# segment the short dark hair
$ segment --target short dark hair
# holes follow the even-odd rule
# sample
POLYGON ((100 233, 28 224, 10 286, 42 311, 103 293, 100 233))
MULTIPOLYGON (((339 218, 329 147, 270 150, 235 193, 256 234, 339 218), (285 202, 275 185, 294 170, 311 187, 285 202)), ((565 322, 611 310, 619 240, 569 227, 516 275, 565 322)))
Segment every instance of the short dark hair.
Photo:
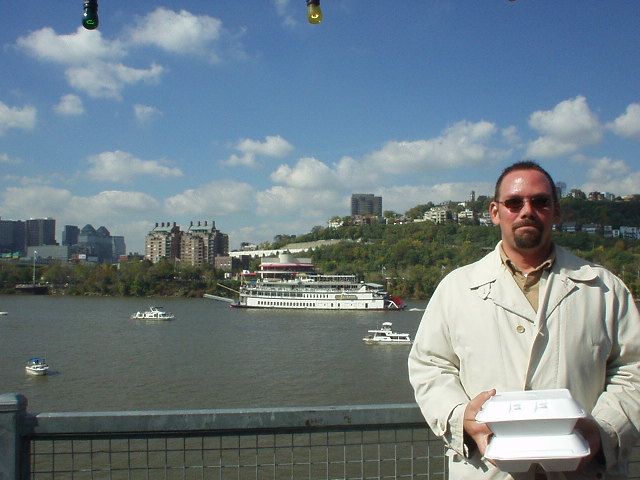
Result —
POLYGON ((559 200, 556 186, 552 178, 549 173, 536 162, 531 160, 517 162, 504 169, 498 179, 495 186, 494 200, 498 201, 500 188, 503 180, 506 175, 514 171, 527 170, 536 170, 543 174, 547 179, 551 187, 553 200, 556 204, 559 200))

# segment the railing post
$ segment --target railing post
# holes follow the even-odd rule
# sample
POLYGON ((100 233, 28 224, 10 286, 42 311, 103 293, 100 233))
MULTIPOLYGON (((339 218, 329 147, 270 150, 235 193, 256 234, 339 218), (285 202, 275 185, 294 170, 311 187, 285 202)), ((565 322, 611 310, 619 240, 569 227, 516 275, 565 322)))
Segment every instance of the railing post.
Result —
POLYGON ((22 426, 22 421, 26 416, 27 399, 22 394, 10 393, 0 395, 0 479, 15 480, 21 480, 22 472, 26 459, 25 454, 22 447, 24 443, 21 436, 22 426))

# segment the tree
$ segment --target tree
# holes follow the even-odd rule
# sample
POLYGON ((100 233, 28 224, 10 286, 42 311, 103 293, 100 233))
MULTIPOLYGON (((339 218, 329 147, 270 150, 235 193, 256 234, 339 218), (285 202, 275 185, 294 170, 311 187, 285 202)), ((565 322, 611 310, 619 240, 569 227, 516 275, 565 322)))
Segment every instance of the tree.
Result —
POLYGON ((432 202, 428 203, 423 205, 419 205, 414 207, 406 212, 404 213, 407 217, 412 219, 423 218, 425 213, 435 206, 432 202))

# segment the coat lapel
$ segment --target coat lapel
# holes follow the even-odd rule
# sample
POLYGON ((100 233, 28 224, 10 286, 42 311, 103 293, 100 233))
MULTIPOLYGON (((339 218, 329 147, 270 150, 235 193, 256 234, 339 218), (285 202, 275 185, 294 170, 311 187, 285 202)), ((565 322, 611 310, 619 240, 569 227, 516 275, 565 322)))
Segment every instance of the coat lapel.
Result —
POLYGON ((498 249, 500 243, 492 253, 481 260, 480 268, 474 270, 474 274, 470 280, 469 289, 475 290, 476 294, 485 300, 490 300, 497 306, 530 322, 535 323, 536 313, 512 277, 506 266, 502 263, 498 249))
MULTIPOLYGON (((468 287, 485 300, 491 300, 499 307, 532 323, 536 322, 536 313, 512 278, 510 273, 501 261, 499 252, 500 244, 499 242, 493 252, 479 261, 480 268, 474 270, 468 287)), ((579 283, 594 280, 597 276, 595 272, 589 265, 576 261, 577 257, 560 247, 556 246, 556 259, 549 275, 546 287, 540 307, 542 318, 546 319, 574 289, 578 287, 579 283), (563 265, 562 269, 558 265, 563 265)))
POLYGON ((541 302, 542 312, 545 319, 549 317, 565 298, 578 288, 581 283, 592 281, 596 279, 597 275, 590 265, 584 263, 584 261, 576 262, 577 257, 560 247, 556 246, 556 260, 548 277, 546 291, 541 302))

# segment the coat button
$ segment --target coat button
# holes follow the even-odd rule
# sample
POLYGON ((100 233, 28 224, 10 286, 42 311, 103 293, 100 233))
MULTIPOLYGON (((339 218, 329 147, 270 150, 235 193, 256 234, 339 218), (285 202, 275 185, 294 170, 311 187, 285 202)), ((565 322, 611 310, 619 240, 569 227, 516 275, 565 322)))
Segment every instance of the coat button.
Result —
POLYGON ((519 325, 516 327, 516 331, 519 333, 524 333, 525 331, 525 327, 521 325, 519 325))

